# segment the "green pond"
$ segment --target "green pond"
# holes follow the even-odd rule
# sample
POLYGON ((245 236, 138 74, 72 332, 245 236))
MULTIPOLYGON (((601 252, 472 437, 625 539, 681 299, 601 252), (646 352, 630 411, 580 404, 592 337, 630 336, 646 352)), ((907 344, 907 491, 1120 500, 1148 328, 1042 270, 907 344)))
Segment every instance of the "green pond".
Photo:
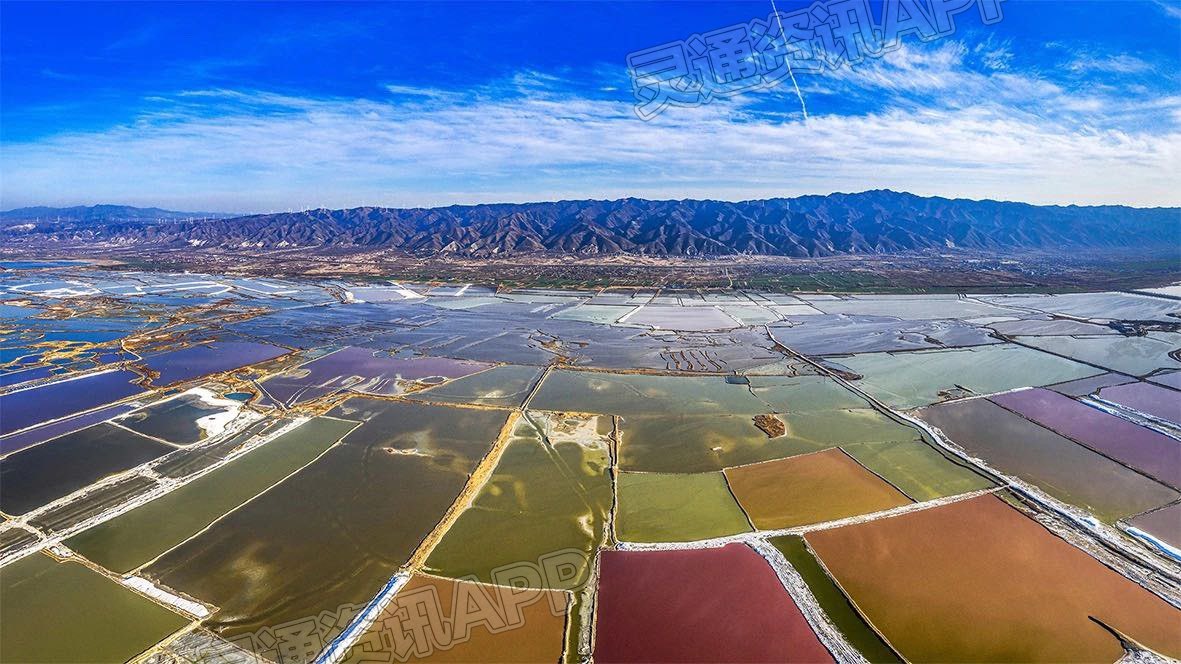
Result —
POLYGON ((612 374, 584 371, 555 370, 549 373, 530 403, 532 409, 562 412, 600 413, 627 416, 665 414, 755 414, 767 412, 770 406, 753 395, 747 385, 727 383, 723 376, 695 376, 691 377, 629 374, 612 374))
POLYGON ((614 524, 618 540, 636 542, 671 542, 700 540, 732 535, 752 530, 749 522, 730 492, 721 472, 690 474, 632 473, 624 472, 618 476, 618 505, 614 524))
POLYGON ((328 413, 333 416, 360 420, 364 423, 312 463, 165 554, 143 570, 147 577, 221 608, 205 624, 225 637, 253 632, 369 600, 410 557, 451 506, 467 482, 469 475, 497 438, 508 416, 507 412, 355 398, 328 413))
POLYGON ((519 421, 493 474, 473 501, 441 540, 426 562, 426 571, 454 578, 472 576, 481 581, 505 584, 505 579, 496 576, 510 574, 515 562, 543 570, 542 588, 571 589, 583 586, 594 549, 603 542, 605 523, 612 499, 609 440, 612 418, 602 417, 559 419, 531 412, 519 421), (577 561, 577 573, 560 575, 545 569, 547 556, 559 552, 563 554, 547 560, 577 561))
POLYGON ((910 440, 917 436, 917 431, 897 423, 871 408, 790 412, 778 415, 787 430, 783 436, 770 437, 756 426, 751 415, 688 415, 630 416, 623 419, 620 449, 620 465, 623 470, 655 472, 703 472, 823 450, 849 443, 910 440))
POLYGON ((0 610, 4 624, 0 634, 0 651, 5 662, 121 662, 132 658, 191 622, 76 562, 60 563, 46 555, 37 553, 0 568, 0 610))
POLYGON ((433 388, 408 395, 408 399, 447 403, 465 403, 491 406, 512 407, 519 407, 543 371, 538 367, 514 365, 502 365, 461 378, 455 379, 433 388))
POLYGON ((72 537, 65 544, 94 562, 120 573, 131 571, 198 532, 214 521, 313 460, 356 426, 356 422, 321 417, 313 419, 240 457, 163 496, 72 537))
POLYGON ((868 469, 885 479, 912 499, 920 502, 941 497, 961 494, 992 487, 994 483, 989 479, 949 458, 920 439, 856 443, 842 446, 843 450, 868 469))
POLYGON ((785 556, 791 565, 801 576, 825 613, 850 644, 872 663, 891 663, 903 661, 864 619, 836 584, 827 574, 808 548, 801 537, 789 535, 772 538, 768 541, 785 556))
POLYGON ((871 405, 864 399, 833 380, 824 376, 777 376, 757 375, 748 377, 750 388, 759 399, 773 407, 778 412, 803 412, 823 410, 852 409, 866 408, 871 405))
POLYGON ((990 394, 1025 386, 1044 385, 1067 381, 1102 373, 1099 369, 1035 350, 1011 344, 998 344, 964 349, 861 354, 839 359, 838 363, 865 377, 858 382, 861 388, 894 408, 911 409, 942 401, 945 397, 939 393, 961 387, 977 394, 990 394))

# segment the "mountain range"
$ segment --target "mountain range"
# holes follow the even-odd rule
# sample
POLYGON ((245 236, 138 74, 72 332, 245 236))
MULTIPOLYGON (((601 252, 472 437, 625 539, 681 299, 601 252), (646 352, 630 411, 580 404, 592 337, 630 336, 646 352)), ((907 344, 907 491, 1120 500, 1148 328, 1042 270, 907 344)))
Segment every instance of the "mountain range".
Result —
POLYGON ((408 255, 511 256, 527 254, 714 256, 745 254, 802 257, 958 249, 990 251, 1034 250, 1072 252, 1115 249, 1177 251, 1181 244, 1181 208, 1135 208, 1120 206, 1037 206, 1023 203, 924 197, 884 189, 859 193, 743 201, 621 199, 610 201, 589 200, 418 208, 363 207, 238 216, 110 206, 83 208, 26 208, 0 213, 0 242, 12 247, 66 246, 91 250, 169 248, 244 250, 300 248, 315 252, 379 251, 408 255))
POLYGON ((181 212, 154 208, 142 208, 123 205, 94 205, 90 206, 56 207, 25 207, 0 212, 0 226, 4 226, 34 223, 58 224, 63 223, 101 223, 122 222, 147 223, 193 219, 233 217, 238 215, 223 213, 197 212, 181 212))

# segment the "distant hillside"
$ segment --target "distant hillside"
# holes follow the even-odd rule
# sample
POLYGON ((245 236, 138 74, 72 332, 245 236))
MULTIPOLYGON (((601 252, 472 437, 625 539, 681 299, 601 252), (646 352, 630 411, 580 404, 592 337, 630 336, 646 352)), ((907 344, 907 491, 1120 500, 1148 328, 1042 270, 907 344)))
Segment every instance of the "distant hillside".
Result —
POLYGON ((193 219, 230 217, 235 215, 220 213, 198 212, 183 212, 152 208, 141 208, 119 205, 93 205, 95 206, 49 207, 42 206, 19 208, 0 212, 0 224, 6 226, 32 223, 37 224, 118 223, 139 223, 169 221, 181 221, 193 219))
POLYGON ((989 251, 1044 250, 1073 252, 1112 249, 1176 249, 1181 246, 1181 208, 1142 209, 1117 206, 1080 207, 1036 206, 1020 203, 931 198, 880 190, 861 193, 735 202, 701 200, 659 201, 635 199, 462 206, 428 209, 362 208, 281 213, 209 220, 176 219, 145 225, 141 218, 62 218, 0 229, 0 241, 12 244, 125 248, 174 247, 253 249, 300 247, 315 251, 381 250, 400 254, 486 257, 537 253, 600 254, 638 254, 656 256, 718 256, 738 253, 803 257, 958 248, 989 251))

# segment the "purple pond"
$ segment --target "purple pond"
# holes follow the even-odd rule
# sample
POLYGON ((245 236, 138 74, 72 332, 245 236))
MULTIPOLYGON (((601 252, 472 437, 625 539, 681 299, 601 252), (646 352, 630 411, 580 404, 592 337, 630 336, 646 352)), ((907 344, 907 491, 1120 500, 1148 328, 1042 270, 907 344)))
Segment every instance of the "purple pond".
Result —
POLYGON ((1114 386, 1101 389, 1098 395, 1101 399, 1171 422, 1181 424, 1181 392, 1145 382, 1138 382, 1125 385, 1114 386))
POLYGON ((120 370, 99 373, 52 383, 34 388, 12 392, 0 396, 0 435, 12 433, 38 424, 95 408, 141 392, 144 389, 132 383, 139 376, 131 371, 120 370))
POLYGON ((991 401, 1161 481, 1176 487, 1181 487, 1181 443, 1169 437, 1097 409, 1053 391, 1038 388, 1002 394, 989 397, 991 401))
POLYGON ((10 435, 0 437, 0 454, 7 454, 90 426, 123 414, 132 410, 134 406, 121 404, 97 410, 10 435))
POLYGON ((275 358, 291 351, 270 344, 236 341, 217 341, 163 353, 144 358, 144 363, 151 369, 159 373, 159 377, 153 381, 156 386, 163 386, 209 374, 224 372, 275 358))

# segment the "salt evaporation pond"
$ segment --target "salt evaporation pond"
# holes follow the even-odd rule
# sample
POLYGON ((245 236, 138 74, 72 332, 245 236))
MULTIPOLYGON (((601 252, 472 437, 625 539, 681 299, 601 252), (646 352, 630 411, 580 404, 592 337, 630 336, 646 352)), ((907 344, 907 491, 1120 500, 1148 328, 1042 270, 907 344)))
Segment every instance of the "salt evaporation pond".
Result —
POLYGON ((131 383, 139 377, 133 372, 122 370, 114 370, 61 381, 42 386, 0 395, 0 410, 5 414, 0 420, 0 434, 7 434, 27 428, 37 424, 88 410, 143 392, 143 388, 131 383))
POLYGON ((975 394, 989 394, 1025 386, 1051 384, 1095 375, 1102 372, 1090 366, 1023 347, 1011 345, 997 345, 963 349, 863 354, 839 359, 840 363, 863 377, 859 382, 863 389, 893 407, 903 409, 916 408, 945 400, 951 392, 963 387, 975 394))
POLYGON ((939 507, 807 534, 805 539, 850 598, 902 656, 911 661, 1115 662, 1125 655, 1121 642, 1105 625, 1166 656, 1181 657, 1181 611, 1054 535, 1042 525, 989 494, 939 507))
POLYGON ((312 461, 355 427, 357 423, 321 417, 311 420, 238 458, 163 496, 72 537, 65 544, 90 560, 117 572, 129 572, 199 532, 224 515, 312 461))
POLYGON ((1172 486, 1181 488, 1181 441, 1094 408, 1049 390, 1033 389, 995 395, 989 399, 1004 407, 1172 486))
POLYGON ((700 540, 733 535, 752 530, 750 523, 730 492, 721 472, 688 474, 642 473, 623 472, 617 476, 617 511, 614 525, 617 540, 636 542, 675 542, 700 540))
POLYGON ((1143 382, 1101 388, 1098 393, 1099 398, 1151 416, 1177 424, 1181 424, 1181 393, 1170 389, 1143 382))
POLYGON ((531 412, 519 420, 495 470, 467 509, 462 513, 428 558, 425 571, 458 579, 467 577, 504 585, 507 579, 495 577, 495 571, 522 562, 531 562, 541 569, 544 560, 560 553, 577 568, 555 577, 528 581, 546 588, 569 589, 581 588, 587 580, 588 564, 596 548, 604 543, 607 514, 612 504, 612 488, 609 474, 611 418, 559 418, 531 412))
POLYGON ((5 436, 0 437, 0 454, 5 455, 93 425, 116 417, 132 410, 134 406, 121 404, 88 412, 84 414, 67 418, 48 424, 5 436))
POLYGON ((753 524, 761 530, 772 530, 812 524, 895 508, 912 502, 907 496, 863 467, 841 450, 834 449, 821 452, 726 469, 725 474, 730 489, 753 524))
POLYGON ((508 415, 500 411, 466 409, 353 398, 329 414, 363 423, 315 461, 223 518, 197 536, 164 554, 143 571, 148 578, 221 608, 205 624, 225 637, 251 633, 350 604, 364 603, 405 563, 458 496, 473 469, 496 439, 508 415))
POLYGON ((390 395, 399 393, 398 380, 413 381, 429 377, 457 378, 489 368, 488 364, 445 358, 423 357, 401 358, 379 355, 375 350, 361 347, 347 347, 313 360, 296 368, 279 374, 264 381, 262 387, 270 397, 288 407, 346 389, 356 392, 381 395, 390 395))
POLYGON ((635 552, 605 551, 601 554, 601 581, 598 595, 594 660, 598 662, 828 662, 833 661, 765 559, 743 544, 732 544, 716 549, 635 552))
POLYGON ((290 352, 288 349, 263 343, 232 341, 216 341, 145 357, 143 362, 149 369, 160 374, 153 381, 154 385, 163 386, 206 375, 228 371, 279 357, 290 352))
POLYGON ((4 629, 0 631, 0 647, 6 662, 53 662, 72 664, 80 662, 127 661, 190 622, 175 613, 75 562, 58 563, 45 554, 34 554, 0 569, 0 611, 4 616, 4 629))
POLYGON ((1002 472, 1017 476, 1041 488, 1051 495, 1067 503, 1081 507, 1108 523, 1155 508, 1181 498, 1181 494, 1166 486, 1032 422, 985 399, 973 399, 928 407, 918 413, 921 418, 944 432, 953 442, 1002 472))
POLYGON ((502 365, 445 383, 435 387, 408 395, 408 398, 431 402, 476 404, 489 406, 512 407, 520 406, 526 397, 536 384, 542 372, 539 367, 511 365, 502 365))
POLYGON ((11 515, 23 514, 111 475, 124 471, 173 451, 173 447, 110 424, 101 423, 7 456, 0 463, 0 510, 11 515))
POLYGON ((418 662, 447 663, 517 664, 523 662, 559 662, 562 658, 568 597, 562 592, 524 589, 511 590, 469 581, 457 581, 416 574, 401 588, 387 607, 377 615, 372 625, 358 640, 366 646, 353 648, 341 661, 345 664, 366 664, 376 661, 390 662, 410 660, 418 662), (421 615, 422 607, 430 607, 437 619, 417 640, 401 616, 421 615))

